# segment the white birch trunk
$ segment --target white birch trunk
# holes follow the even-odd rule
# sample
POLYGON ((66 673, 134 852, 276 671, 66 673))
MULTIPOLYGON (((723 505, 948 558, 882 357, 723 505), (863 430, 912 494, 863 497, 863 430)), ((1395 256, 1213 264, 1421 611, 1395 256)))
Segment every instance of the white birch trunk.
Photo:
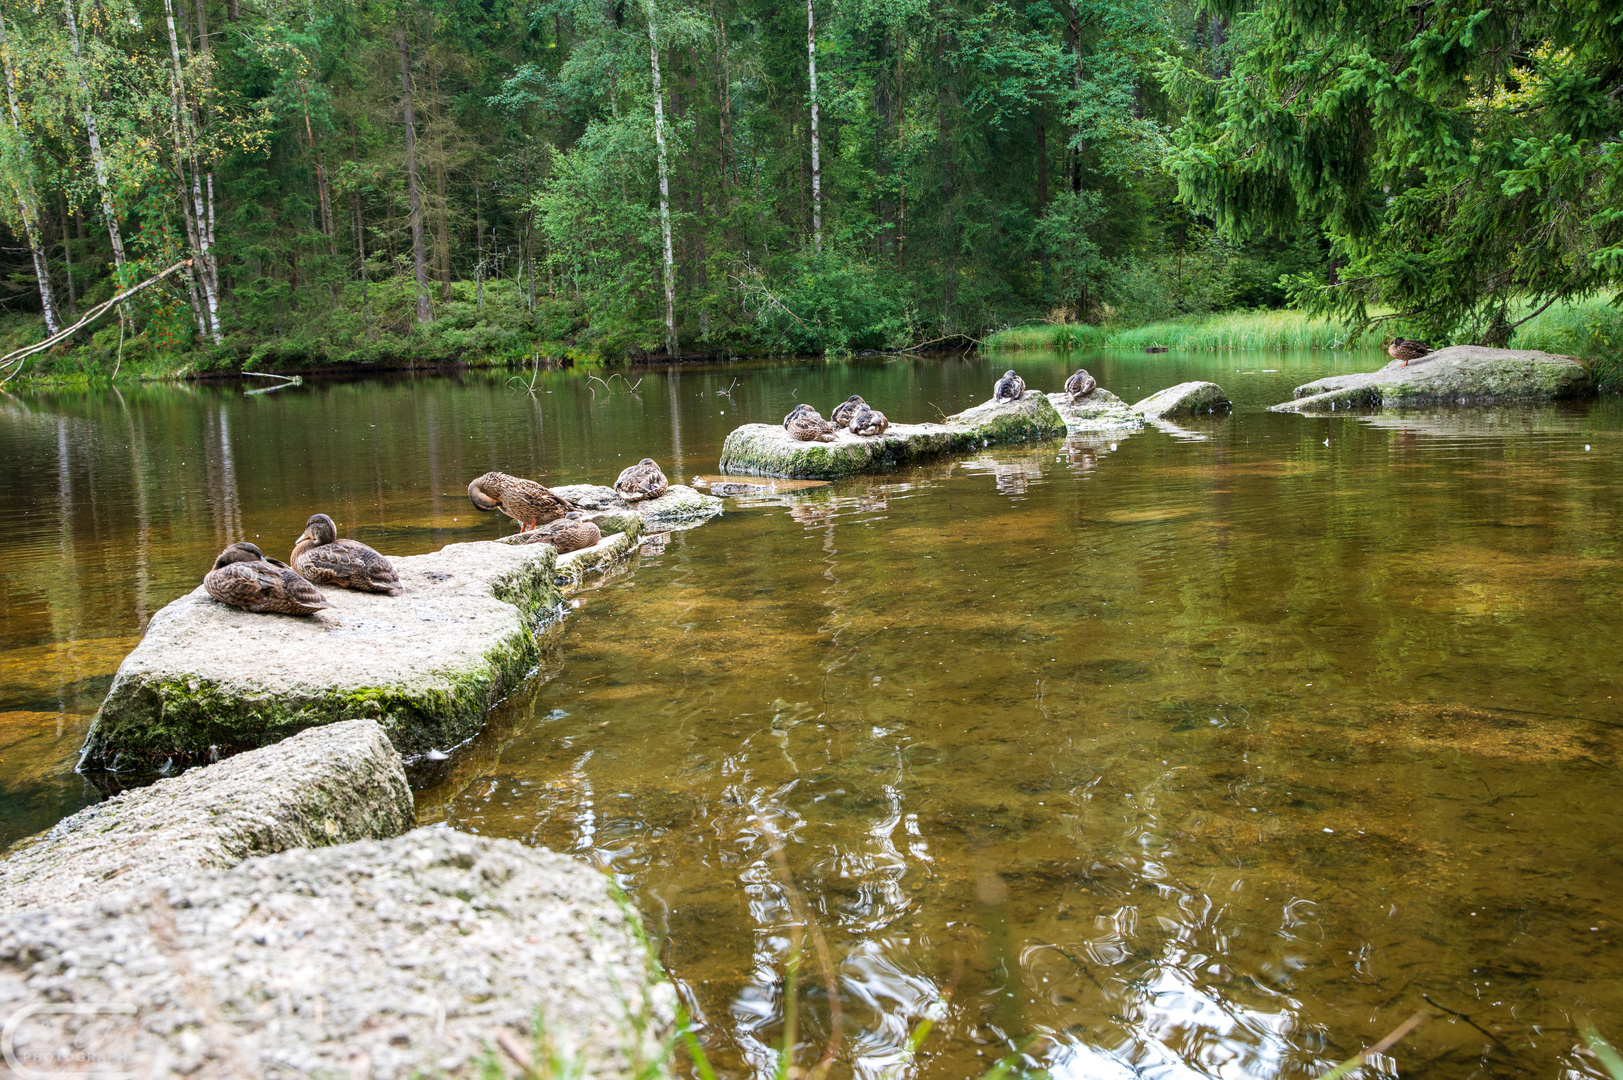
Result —
POLYGON ((82 62, 82 50, 73 8, 73 0, 62 0, 74 58, 77 87, 83 100, 84 116, 93 169, 109 234, 119 286, 126 285, 123 272, 126 258, 118 226, 118 221, 111 194, 109 174, 92 106, 92 94, 80 66, 82 62))
POLYGON ((60 329, 49 273, 49 266, 40 231, 37 197, 29 170, 31 163, 26 134, 21 122, 15 89, 14 77, 7 50, 4 22, 0 18, 0 65, 3 69, 10 117, 15 137, 18 157, 17 174, 13 181, 13 189, 20 207, 25 236, 30 248, 38 283, 43 312, 49 336, 58 333, 60 329))
POLYGON ((671 222, 669 206, 669 184, 661 82, 653 7, 651 2, 646 4, 648 20, 649 49, 652 81, 660 197, 660 216, 663 245, 663 280, 665 303, 666 344, 667 356, 674 361, 679 354, 674 315, 674 266, 671 222))
POLYGON ((813 0, 807 0, 807 40, 810 106, 810 136, 812 207, 814 247, 817 252, 821 252, 823 246, 820 171, 820 152, 818 132, 818 101, 816 59, 816 39, 813 0))
POLYGON ((217 345, 223 342, 219 319, 219 307, 209 222, 211 208, 205 205, 197 149, 197 133, 186 92, 172 0, 164 0, 167 28, 171 47, 173 108, 175 128, 176 171, 189 241, 193 251, 193 273, 200 290, 194 294, 194 303, 201 300, 198 311, 200 330, 217 345), (186 164, 191 168, 190 178, 186 174, 186 164))

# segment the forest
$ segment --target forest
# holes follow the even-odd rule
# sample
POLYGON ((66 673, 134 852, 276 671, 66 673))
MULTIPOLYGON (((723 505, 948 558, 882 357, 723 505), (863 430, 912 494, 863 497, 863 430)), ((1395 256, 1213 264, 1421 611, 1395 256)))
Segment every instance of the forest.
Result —
POLYGON ((8 349, 55 339, 34 370, 209 369, 737 355, 811 355, 975 344, 997 330, 1028 325, 1114 327, 1242 310, 1290 308, 1376 337, 1394 326, 1453 342, 1514 343, 1521 323, 1569 307, 1593 352, 1623 349, 1614 300, 1623 281, 1623 10, 1601 0, 1435 0, 1405 5, 1304 0, 517 0, 8 0, 0 14, 6 109, 1 131, 0 335, 8 349), (64 334, 101 303, 100 319, 64 334))

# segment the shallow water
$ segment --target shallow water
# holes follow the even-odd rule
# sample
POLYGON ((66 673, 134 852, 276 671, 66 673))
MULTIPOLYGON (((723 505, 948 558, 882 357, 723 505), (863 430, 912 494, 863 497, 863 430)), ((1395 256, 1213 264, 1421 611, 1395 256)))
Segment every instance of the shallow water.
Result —
MULTIPOLYGON (((1320 420, 1265 412, 1307 378, 1375 365, 1372 355, 1088 356, 1100 383, 1130 400, 1184 378, 1215 378, 1240 403, 1233 416, 1174 430, 1010 448, 761 500, 732 499, 722 519, 653 543, 630 571, 583 595, 548 663, 419 803, 422 818, 589 856, 615 872, 639 904, 726 1074, 769 1076, 782 1041, 786 966, 811 912, 798 981, 798 1063, 815 1066, 840 1015, 833 1076, 977 1077, 1013 1047, 1057 1076, 1313 1077, 1425 1008, 1433 1017, 1375 1064, 1379 1076, 1600 1075, 1577 1048, 1584 1019, 1620 1036, 1616 934, 1623 906, 1616 754, 1623 661, 1606 643, 1623 636, 1623 410, 1619 403, 1320 420), (936 1024, 916 1056, 908 1041, 927 1017, 936 1024)), ((532 395, 493 377, 319 385, 245 398, 239 386, 25 395, 1 400, 0 522, 0 843, 42 828, 96 796, 70 770, 90 715, 149 614, 193 586, 221 545, 244 534, 283 556, 311 511, 330 512, 347 534, 402 555, 512 530, 466 502, 466 480, 491 467, 561 483, 608 479, 646 453, 680 478, 710 472, 731 427, 860 392, 897 420, 930 419, 985 399, 993 377, 1013 365, 1035 386, 1056 386, 1069 368, 1056 356, 1015 356, 653 370, 602 383, 575 372, 543 372, 532 395)))

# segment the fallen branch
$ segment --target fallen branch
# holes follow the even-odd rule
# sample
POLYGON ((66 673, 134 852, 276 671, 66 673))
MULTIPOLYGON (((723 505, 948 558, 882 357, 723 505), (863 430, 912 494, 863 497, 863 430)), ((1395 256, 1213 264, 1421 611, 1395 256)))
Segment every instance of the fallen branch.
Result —
POLYGON ((15 368, 0 379, 1 387, 21 371, 23 362, 30 356, 48 349, 68 338, 103 314, 112 307, 156 284, 181 268, 191 265, 191 259, 179 261, 158 274, 118 294, 93 308, 75 324, 60 331, 35 344, 0 357, 0 372, 9 367, 15 368))
POLYGON ((1378 1042, 1323 1075, 1319 1080, 1339 1080, 1360 1068, 1368 1058, 1381 1054, 1394 1045, 1421 1023, 1428 1018, 1428 1014, 1423 1010, 1417 1012, 1401 1025, 1378 1042))
POLYGON ((959 340, 966 341, 975 346, 985 345, 983 341, 970 335, 959 333, 947 335, 900 349, 899 352, 909 352, 923 349, 931 345, 943 342, 959 340))

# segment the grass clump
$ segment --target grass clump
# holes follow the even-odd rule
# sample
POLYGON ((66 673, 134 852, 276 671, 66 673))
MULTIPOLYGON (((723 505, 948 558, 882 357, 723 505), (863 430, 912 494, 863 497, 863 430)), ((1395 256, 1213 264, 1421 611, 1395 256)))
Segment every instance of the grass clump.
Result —
POLYGON ((994 333, 986 339, 987 347, 994 350, 1107 348, 1205 350, 1338 348, 1352 344, 1353 333, 1346 325, 1293 310, 1258 310, 1186 317, 1123 327, 1060 322, 1007 328, 994 333))

